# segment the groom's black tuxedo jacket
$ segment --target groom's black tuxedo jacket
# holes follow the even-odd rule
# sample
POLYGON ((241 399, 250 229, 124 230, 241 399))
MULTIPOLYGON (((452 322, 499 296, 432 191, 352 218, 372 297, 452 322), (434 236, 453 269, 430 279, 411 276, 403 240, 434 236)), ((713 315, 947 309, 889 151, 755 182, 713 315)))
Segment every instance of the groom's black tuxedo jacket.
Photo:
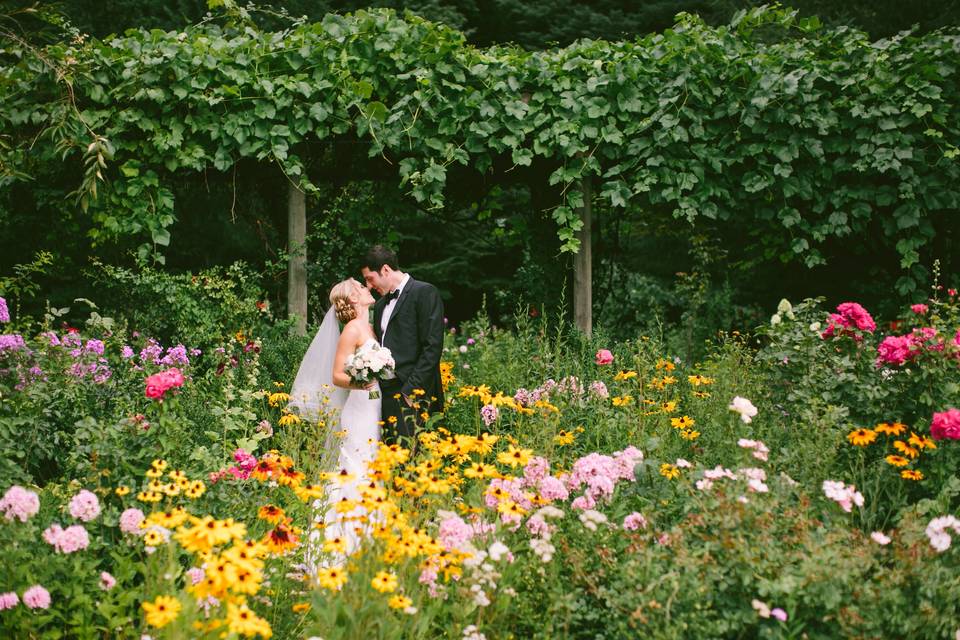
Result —
MULTIPOLYGON (((430 401, 431 396, 438 399, 430 404, 432 412, 442 410, 444 402, 439 366, 444 340, 443 303, 436 287, 428 283, 415 280, 411 277, 397 299, 389 319, 384 340, 381 328, 381 321, 387 302, 386 297, 381 297, 375 305, 373 326, 378 341, 390 350, 395 360, 400 392, 409 397, 414 389, 423 389, 427 395, 423 400, 430 401)), ((387 381, 385 392, 394 392, 389 388, 397 386, 387 381)))

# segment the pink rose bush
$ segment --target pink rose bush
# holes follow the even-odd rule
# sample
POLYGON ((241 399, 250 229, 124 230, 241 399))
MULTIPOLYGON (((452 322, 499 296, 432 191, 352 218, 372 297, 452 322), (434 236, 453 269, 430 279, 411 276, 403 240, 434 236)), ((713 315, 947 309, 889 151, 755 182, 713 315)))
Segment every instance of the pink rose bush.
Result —
POLYGON ((145 381, 145 394, 147 398, 162 400, 168 390, 182 387, 184 383, 184 376, 178 368, 174 367, 167 370, 147 377, 145 381))
POLYGON ((595 355, 595 364, 602 366, 610 365, 614 361, 614 357, 611 351, 606 349, 599 349, 595 355))
POLYGON ((837 306, 836 312, 829 315, 827 322, 827 327, 820 336, 825 339, 833 337, 850 336, 859 341, 861 337, 858 332, 874 333, 876 326, 875 322, 867 310, 856 302, 845 302, 837 306))
POLYGON ((936 440, 960 440, 960 409, 952 408, 946 411, 933 414, 930 430, 932 437, 936 440))

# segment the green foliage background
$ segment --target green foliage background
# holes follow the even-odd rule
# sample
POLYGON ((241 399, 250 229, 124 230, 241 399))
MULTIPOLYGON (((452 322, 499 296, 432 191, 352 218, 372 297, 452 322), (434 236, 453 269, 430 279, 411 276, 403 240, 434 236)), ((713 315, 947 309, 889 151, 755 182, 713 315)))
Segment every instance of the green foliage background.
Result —
MULTIPOLYGON (((117 39, 61 38, 38 52, 15 40, 2 50, 0 130, 3 194, 0 199, 6 266, 30 260, 34 248, 58 248, 57 275, 67 292, 92 252, 109 262, 168 260, 170 268, 196 270, 243 258, 261 270, 278 303, 284 277, 284 201, 288 177, 310 190, 314 300, 321 304, 327 284, 350 272, 366 244, 381 239, 400 246, 405 266, 442 286, 456 318, 473 314, 486 292, 496 316, 512 312, 521 296, 534 304, 533 314, 564 289, 569 262, 562 250, 574 249, 581 176, 591 176, 595 195, 598 314, 624 335, 680 324, 688 350, 704 330, 693 325, 744 326, 758 320, 755 309, 785 294, 878 298, 893 286, 910 296, 935 257, 952 274, 957 202, 957 29, 871 40, 864 32, 844 27, 823 28, 788 11, 756 10, 738 14, 728 28, 685 14, 665 32, 625 41, 582 40, 561 49, 532 51, 510 46, 472 47, 485 39, 472 4, 439 6, 465 34, 416 18, 375 10, 293 24, 273 11, 249 12, 230 4, 227 14, 181 31, 131 31, 117 39)), ((201 17, 186 3, 124 14, 164 28, 201 17)), ((97 33, 95 10, 65 4, 97 33)), ((530 47, 569 39, 554 33, 542 40, 509 37, 530 47)), ((587 19, 554 21, 579 24, 601 36, 609 33, 587 19)), ((621 10, 610 4, 593 10, 611 20, 621 10)), ((724 12, 714 3, 701 11, 711 21, 724 12)), ((522 8, 503 2, 501 17, 522 8)))

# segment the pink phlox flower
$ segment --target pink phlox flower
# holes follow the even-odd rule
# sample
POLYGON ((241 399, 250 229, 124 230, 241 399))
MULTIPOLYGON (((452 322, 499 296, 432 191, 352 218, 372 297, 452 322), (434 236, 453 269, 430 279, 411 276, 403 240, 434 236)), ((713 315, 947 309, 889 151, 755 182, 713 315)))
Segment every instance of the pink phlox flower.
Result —
POLYGON ((191 585, 195 586, 204 580, 206 576, 204 569, 199 567, 193 567, 186 571, 186 574, 190 581, 191 585))
POLYGON ((680 458, 675 461, 674 466, 681 468, 691 468, 692 464, 688 461, 684 459, 680 458))
POLYGON ((562 379, 557 385, 557 392, 564 393, 575 396, 581 396, 584 392, 584 387, 578 378, 574 376, 569 376, 562 379))
POLYGON ((48 609, 51 603, 51 597, 48 591, 40 585, 34 585, 25 591, 23 595, 23 601, 24 605, 31 609, 48 609))
POLYGON ((8 592, 0 594, 0 611, 1 611, 15 607, 19 602, 19 598, 15 592, 8 592))
POLYGON ((530 396, 530 392, 524 388, 518 388, 514 395, 514 401, 522 407, 529 407, 532 403, 530 396))
POLYGON ((644 458, 643 452, 633 446, 629 446, 621 452, 615 452, 613 455, 616 471, 616 478, 620 480, 631 481, 635 478, 634 470, 637 464, 641 463, 644 458))
POLYGON ((441 522, 438 534, 438 538, 441 543, 449 551, 460 549, 474 536, 474 530, 472 526, 458 516, 452 515, 441 522))
POLYGON ((40 504, 39 496, 35 493, 17 485, 13 485, 6 492, 0 502, 0 512, 3 512, 4 516, 7 520, 19 519, 21 522, 25 522, 39 511, 40 504))
POLYGON ((537 487, 542 480, 549 475, 550 467, 549 461, 545 457, 535 456, 529 460, 523 471, 523 476, 527 486, 532 487, 537 487))
POLYGON ((578 510, 592 510, 596 505, 596 500, 588 494, 584 494, 574 499, 571 503, 571 508, 578 510))
POLYGON ((589 387, 589 390, 592 395, 599 398, 605 399, 609 397, 609 391, 607 387, 603 381, 592 381, 589 387))
POLYGON ((116 585, 116 581, 114 577, 109 573, 104 571, 105 572, 101 572, 99 585, 102 590, 107 591, 111 589, 116 585))
POLYGON ((717 480, 725 477, 732 480, 735 480, 737 476, 730 470, 718 465, 713 469, 705 470, 703 474, 705 479, 712 480, 717 480))
POLYGON ((490 427, 499 417, 499 410, 494 404, 486 404, 480 410, 481 418, 485 426, 490 427))
POLYGON ((646 528, 648 524, 644 516, 638 512, 633 512, 625 517, 622 526, 624 530, 633 531, 637 530, 641 528, 646 528))
POLYGON ((706 492, 710 490, 714 484, 713 480, 703 477, 705 478, 700 479, 695 482, 695 485, 698 490, 706 492))
POLYGON ((181 344, 177 344, 176 346, 168 348, 165 355, 161 358, 159 363, 168 366, 177 365, 175 364, 185 365, 189 365, 189 356, 188 358, 186 347, 181 344))
POLYGON ((829 498, 834 501, 846 512, 851 512, 853 504, 862 508, 864 499, 861 493, 857 491, 854 485, 847 486, 843 482, 837 481, 825 480, 822 485, 823 493, 829 498))
POLYGON ((943 412, 934 413, 931 422, 930 432, 932 437, 936 440, 960 440, 960 410, 955 408, 951 408, 943 412))
POLYGON ((6 323, 10 322, 10 318, 8 306, 6 300, 2 297, 0 297, 0 323, 6 323))
POLYGON ((85 549, 89 546, 89 537, 87 532, 83 526, 79 525, 73 525, 65 529, 61 528, 59 524, 53 524, 43 532, 42 537, 46 542, 54 547, 56 553, 68 554, 85 549))
POLYGON ((97 496, 88 490, 82 490, 70 500, 68 508, 71 516, 85 522, 88 522, 94 519, 100 514, 101 509, 97 496))
POLYGON ((122 532, 131 535, 141 535, 142 531, 140 527, 145 518, 144 514, 140 509, 134 508, 129 508, 122 512, 119 521, 119 526, 122 532))
POLYGON ((569 492, 563 481, 553 476, 546 476, 539 482, 539 492, 542 498, 549 500, 567 500, 569 496, 569 492))
POLYGON ((547 523, 545 519, 538 515, 534 515, 527 520, 526 525, 528 531, 531 535, 540 537, 549 538, 552 534, 554 527, 547 523))

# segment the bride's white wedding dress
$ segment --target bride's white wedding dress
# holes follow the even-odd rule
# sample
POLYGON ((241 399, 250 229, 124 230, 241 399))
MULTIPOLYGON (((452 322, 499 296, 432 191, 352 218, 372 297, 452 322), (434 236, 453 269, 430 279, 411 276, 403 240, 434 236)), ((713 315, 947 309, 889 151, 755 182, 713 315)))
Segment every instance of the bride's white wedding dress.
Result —
MULTIPOLYGON (((325 539, 329 540, 339 537, 345 541, 348 555, 354 551, 359 544, 362 531, 369 528, 369 523, 357 519, 366 516, 366 510, 359 506, 346 513, 339 513, 335 507, 341 500, 358 501, 363 500, 358 487, 369 485, 368 464, 376 458, 380 439, 381 397, 370 398, 371 392, 366 390, 351 390, 341 411, 339 429, 342 434, 336 466, 331 471, 333 476, 327 486, 327 495, 321 508, 325 508, 324 523, 325 539), (339 483, 335 477, 344 471, 353 477, 348 481, 339 483)), ((361 347, 377 342, 374 338, 370 338, 361 347)), ((375 390, 379 393, 379 384, 375 383, 375 390)))
MULTIPOLYGON (((358 502, 361 498, 359 488, 369 483, 367 464, 376 458, 380 437, 381 397, 371 399, 369 390, 350 390, 334 387, 332 377, 335 351, 341 333, 332 308, 328 312, 302 361, 290 393, 290 406, 298 411, 302 417, 312 421, 333 410, 339 410, 339 424, 328 424, 321 468, 331 474, 325 497, 314 501, 315 521, 321 528, 313 527, 309 534, 305 552, 306 569, 314 575, 318 567, 343 564, 344 554, 331 555, 323 553, 324 541, 339 538, 344 541, 347 556, 356 549, 371 524, 357 519, 366 515, 362 506, 344 514, 337 511, 336 506, 343 498, 358 502), (346 482, 338 482, 335 477, 344 469, 353 478, 346 482)), ((363 346, 377 341, 370 337, 363 346)))

